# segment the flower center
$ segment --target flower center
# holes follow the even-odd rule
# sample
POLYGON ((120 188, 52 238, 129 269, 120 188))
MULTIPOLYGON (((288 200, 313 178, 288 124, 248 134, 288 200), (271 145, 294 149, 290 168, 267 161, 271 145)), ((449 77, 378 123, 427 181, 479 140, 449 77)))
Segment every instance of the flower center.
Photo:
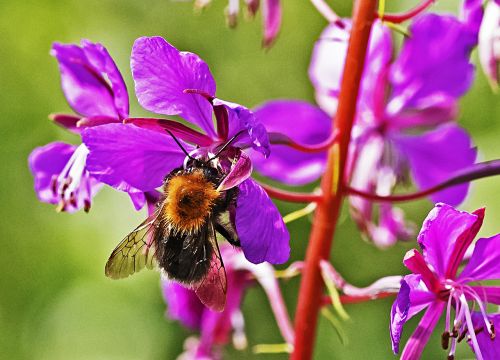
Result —
POLYGON ((494 326, 487 316, 484 303, 475 291, 469 286, 461 284, 450 279, 446 279, 442 288, 437 295, 442 301, 447 301, 446 320, 445 330, 442 335, 442 346, 446 351, 449 347, 448 359, 451 360, 455 358, 455 354, 457 343, 462 341, 465 337, 470 342, 474 350, 477 359, 482 360, 483 358, 478 343, 476 335, 485 329, 493 340, 495 336, 494 326), (472 305, 477 304, 484 322, 484 326, 479 326, 478 328, 474 328, 471 315, 471 308, 468 301, 472 301, 472 305), (451 327, 451 310, 453 306, 455 313, 455 318, 451 327))
POLYGON ((83 144, 77 147, 72 155, 59 175, 52 178, 52 191, 57 200, 59 201, 57 211, 66 211, 70 207, 76 208, 83 203, 83 207, 86 212, 89 212, 91 201, 91 181, 90 176, 85 166, 89 149, 83 144))

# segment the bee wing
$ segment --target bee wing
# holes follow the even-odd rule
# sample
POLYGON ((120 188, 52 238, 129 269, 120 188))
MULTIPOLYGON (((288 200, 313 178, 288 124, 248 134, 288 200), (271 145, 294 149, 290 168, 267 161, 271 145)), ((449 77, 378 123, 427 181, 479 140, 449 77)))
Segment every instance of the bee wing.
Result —
POLYGON ((224 266, 216 239, 215 231, 211 223, 207 232, 207 240, 213 248, 213 253, 208 273, 201 281, 194 286, 195 292, 201 302, 212 310, 222 312, 224 309, 226 301, 227 283, 226 274, 224 266))
POLYGON ((125 278, 141 270, 145 267, 152 269, 155 265, 154 256, 156 251, 153 240, 157 229, 156 224, 157 213, 149 217, 127 236, 123 239, 113 251, 108 260, 105 267, 105 272, 106 276, 115 279, 125 278))

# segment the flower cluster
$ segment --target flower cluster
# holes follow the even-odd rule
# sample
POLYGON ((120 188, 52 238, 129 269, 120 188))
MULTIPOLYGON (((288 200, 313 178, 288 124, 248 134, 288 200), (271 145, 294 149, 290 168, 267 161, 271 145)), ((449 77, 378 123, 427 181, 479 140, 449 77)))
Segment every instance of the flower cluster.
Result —
MULTIPOLYGON (((452 174, 473 164, 476 158, 476 152, 466 131, 456 124, 458 101, 471 85, 474 69, 469 60, 470 53, 476 43, 474 33, 462 22, 453 17, 430 14, 417 18, 410 27, 411 37, 406 39, 397 58, 392 60, 393 46, 389 29, 380 22, 375 23, 372 29, 358 103, 358 110, 352 134, 347 179, 352 187, 358 190, 385 195, 391 194, 397 185, 407 183, 410 175, 418 189, 427 189, 449 178, 452 174)), ((335 114, 351 25, 348 19, 328 25, 315 46, 309 71, 320 109, 305 103, 293 101, 270 101, 256 110, 260 120, 270 131, 279 131, 302 143, 325 141, 330 131, 329 115, 335 114), (302 127, 292 128, 286 125, 291 118, 302 127)), ((412 228, 405 224, 402 211, 387 203, 376 205, 363 197, 351 196, 349 200, 353 218, 366 236, 382 247, 392 245, 397 239, 411 239, 412 228)), ((298 153, 280 152, 279 147, 273 145, 271 158, 267 162, 255 161, 255 168, 265 175, 288 184, 297 185, 316 180, 323 172, 326 161, 326 153, 298 153)), ((459 204, 466 196, 468 185, 464 184, 431 195, 432 201, 442 201, 454 205, 459 204)))

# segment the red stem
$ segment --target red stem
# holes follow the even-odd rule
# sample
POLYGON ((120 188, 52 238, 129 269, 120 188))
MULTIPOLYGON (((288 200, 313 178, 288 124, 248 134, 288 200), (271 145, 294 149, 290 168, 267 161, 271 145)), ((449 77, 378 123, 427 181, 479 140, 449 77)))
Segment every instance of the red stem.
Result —
POLYGON ((408 11, 403 13, 387 14, 383 14, 381 18, 377 13, 377 17, 384 21, 386 21, 399 24, 416 16, 425 10, 434 3, 434 0, 426 0, 421 3, 408 11))
POLYGON ((322 196, 320 194, 308 193, 301 193, 288 191, 276 188, 270 185, 258 182, 260 186, 264 189, 269 196, 275 199, 280 200, 291 202, 302 203, 318 202, 322 200, 322 196))
POLYGON ((297 150, 308 153, 323 152, 329 149, 335 142, 338 138, 338 133, 332 132, 328 138, 320 143, 310 145, 300 144, 296 142, 287 136, 280 133, 270 132, 269 135, 270 143, 280 145, 286 145, 297 150))
POLYGON ((333 123, 334 129, 339 135, 338 139, 329 151, 326 170, 321 182, 323 200, 319 203, 315 214, 305 261, 305 266, 301 282, 295 319, 295 338, 294 351, 291 356, 291 360, 308 360, 312 358, 314 346, 318 314, 321 304, 324 285, 322 279, 319 264, 321 260, 329 258, 332 241, 342 202, 342 182, 338 179, 344 179, 344 175, 352 126, 354 121, 357 100, 371 28, 374 19, 377 4, 377 0, 358 0, 355 4, 352 28, 343 76, 336 119, 333 123))
POLYGON ((450 187, 469 182, 475 180, 492 176, 496 176, 500 175, 500 160, 497 159, 480 163, 477 163, 456 172, 448 179, 427 189, 417 192, 409 194, 385 196, 381 196, 376 194, 370 193, 344 185, 345 194, 359 196, 373 201, 388 202, 400 202, 413 200, 421 198, 450 187))

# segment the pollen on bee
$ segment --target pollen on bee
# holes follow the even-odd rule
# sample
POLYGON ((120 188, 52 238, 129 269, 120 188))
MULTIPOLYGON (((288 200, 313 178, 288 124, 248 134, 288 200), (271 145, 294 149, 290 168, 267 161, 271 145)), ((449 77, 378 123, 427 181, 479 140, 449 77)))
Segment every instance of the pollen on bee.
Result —
POLYGON ((166 204, 163 208, 163 218, 167 220, 174 228, 181 232, 191 232, 196 231, 205 223, 211 212, 216 201, 220 194, 216 189, 214 184, 206 179, 202 171, 198 170, 191 173, 180 174, 173 176, 165 185, 164 189, 166 196, 166 204))

